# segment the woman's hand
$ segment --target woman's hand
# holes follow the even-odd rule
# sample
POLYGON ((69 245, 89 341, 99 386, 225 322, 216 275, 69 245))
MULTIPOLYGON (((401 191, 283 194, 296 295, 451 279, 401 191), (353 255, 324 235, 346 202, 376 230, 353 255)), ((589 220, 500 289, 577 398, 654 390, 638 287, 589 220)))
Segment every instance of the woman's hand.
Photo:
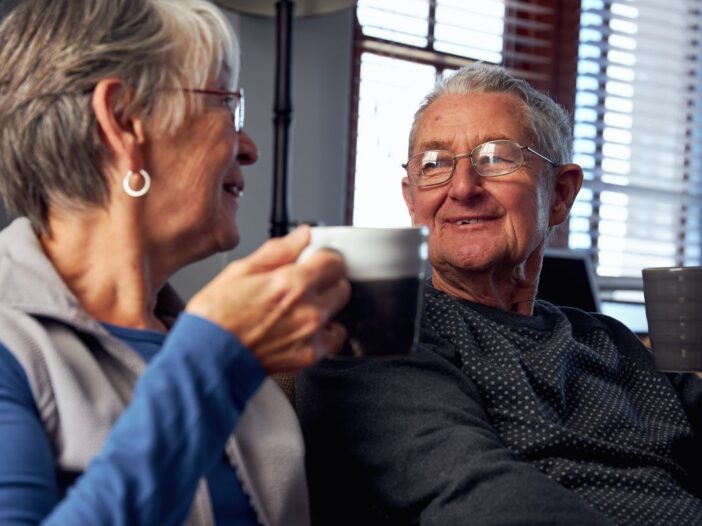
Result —
POLYGON ((251 351, 269 373, 292 372, 316 362, 322 356, 340 351, 346 333, 341 324, 329 321, 348 301, 350 289, 342 259, 332 251, 318 251, 300 263, 296 263, 298 257, 309 241, 309 227, 302 226, 285 237, 269 240, 250 256, 231 263, 217 276, 193 297, 186 307, 186 311, 210 320, 231 332, 251 351))

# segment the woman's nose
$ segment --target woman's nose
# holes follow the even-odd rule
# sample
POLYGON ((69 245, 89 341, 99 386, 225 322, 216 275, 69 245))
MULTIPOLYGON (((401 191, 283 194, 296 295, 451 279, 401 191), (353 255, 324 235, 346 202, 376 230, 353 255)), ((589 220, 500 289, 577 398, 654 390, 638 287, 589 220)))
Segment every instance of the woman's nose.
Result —
POLYGON ((259 156, 258 148, 253 140, 243 129, 239 134, 239 151, 237 157, 238 162, 242 165, 250 165, 254 163, 258 160, 259 156))

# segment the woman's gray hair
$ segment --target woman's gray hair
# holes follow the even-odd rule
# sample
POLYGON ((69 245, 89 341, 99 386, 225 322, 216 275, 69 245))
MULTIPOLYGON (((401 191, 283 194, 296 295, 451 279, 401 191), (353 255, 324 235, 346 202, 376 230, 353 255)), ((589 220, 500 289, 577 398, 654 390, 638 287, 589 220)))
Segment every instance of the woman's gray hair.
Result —
POLYGON ((187 108, 200 112, 203 98, 182 92, 179 88, 203 88, 210 79, 225 78, 232 89, 238 83, 239 47, 231 27, 219 9, 206 0, 24 0, 0 23, 0 187, 6 206, 12 214, 28 216, 37 231, 48 232, 49 207, 55 205, 70 207, 105 204, 110 194, 103 170, 110 154, 100 138, 91 100, 92 91, 99 80, 110 77, 121 78, 125 87, 116 98, 114 107, 119 116, 140 115, 163 133, 172 133, 185 121, 187 108))
POLYGON ((412 156, 418 124, 426 108, 441 97, 447 95, 462 95, 474 93, 488 93, 495 92, 515 95, 525 103, 528 121, 530 125, 535 143, 533 147, 559 165, 571 162, 572 156, 572 129, 570 119, 564 108, 559 105, 548 96, 538 91, 525 81, 514 77, 501 67, 482 63, 476 63, 463 67, 449 76, 438 81, 434 88, 423 100, 415 114, 410 133, 409 152, 412 156))

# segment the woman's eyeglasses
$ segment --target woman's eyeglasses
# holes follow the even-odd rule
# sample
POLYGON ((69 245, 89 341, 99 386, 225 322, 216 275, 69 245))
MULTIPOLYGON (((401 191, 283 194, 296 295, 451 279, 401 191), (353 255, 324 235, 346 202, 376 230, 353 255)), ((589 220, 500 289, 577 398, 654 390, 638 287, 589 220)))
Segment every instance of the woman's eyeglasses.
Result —
POLYGON ((184 88, 180 91, 191 93, 209 95, 219 97, 229 110, 231 114, 235 130, 237 133, 242 131, 244 124, 244 92, 243 88, 233 92, 213 89, 200 89, 184 88))

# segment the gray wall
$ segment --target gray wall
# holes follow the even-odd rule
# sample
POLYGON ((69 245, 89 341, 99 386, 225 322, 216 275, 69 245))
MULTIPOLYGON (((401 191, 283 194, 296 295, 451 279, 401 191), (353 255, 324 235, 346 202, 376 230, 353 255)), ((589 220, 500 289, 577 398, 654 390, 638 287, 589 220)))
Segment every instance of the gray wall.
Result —
MULTIPOLYGON (((352 47, 353 8, 332 14, 295 20, 293 32, 292 85, 293 122, 291 134, 291 219, 301 221, 317 221, 329 225, 342 224, 344 216, 344 199, 346 186, 352 47)), ((173 283, 184 297, 189 297, 217 273, 227 261, 249 254, 268 238, 272 190, 273 112, 275 73, 275 19, 229 13, 231 22, 239 36, 242 50, 242 70, 240 84, 246 91, 246 130, 257 142, 260 152, 259 162, 245 169, 246 190, 237 217, 242 236, 241 244, 232 253, 217 255, 182 270, 174 276, 173 283)))

